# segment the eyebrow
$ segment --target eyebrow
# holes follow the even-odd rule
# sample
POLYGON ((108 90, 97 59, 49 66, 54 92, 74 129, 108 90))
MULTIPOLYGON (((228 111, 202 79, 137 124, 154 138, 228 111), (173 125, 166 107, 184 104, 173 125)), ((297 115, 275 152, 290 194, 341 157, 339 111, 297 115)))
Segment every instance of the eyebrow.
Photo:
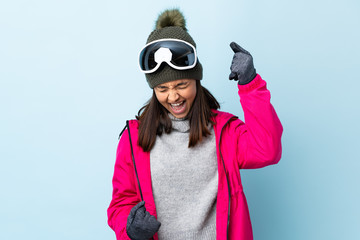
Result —
MULTIPOLYGON (((182 82, 181 82, 175 85, 175 87, 182 86, 187 84, 190 82, 184 82, 186 81, 182 82)), ((157 86, 157 88, 164 89, 169 88, 166 86, 157 86)))

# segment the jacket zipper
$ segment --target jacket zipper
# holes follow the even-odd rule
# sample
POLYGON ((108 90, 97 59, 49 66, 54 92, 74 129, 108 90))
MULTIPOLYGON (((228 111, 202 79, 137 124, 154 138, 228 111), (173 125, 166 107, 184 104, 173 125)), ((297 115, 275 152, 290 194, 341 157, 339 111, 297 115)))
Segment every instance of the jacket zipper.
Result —
POLYGON ((222 162, 226 177, 228 187, 229 201, 228 211, 227 228, 227 235, 226 239, 229 240, 229 226, 230 216, 231 198, 231 191, 230 184, 228 176, 226 169, 225 164, 221 151, 221 144, 222 134, 225 127, 231 120, 237 118, 235 117, 231 117, 224 125, 221 130, 220 134, 219 143, 219 151, 222 162))
MULTIPOLYGON (((134 155, 133 151, 131 138, 130 133, 129 121, 127 119, 125 127, 123 129, 119 135, 118 139, 120 139, 120 138, 125 130, 127 128, 128 128, 129 142, 131 149, 132 156, 133 162, 134 167, 136 175, 139 188, 141 197, 141 200, 144 201, 141 189, 140 183, 138 177, 138 175, 135 163, 134 155)), ((151 240, 154 240, 154 237, 152 237, 151 240)))

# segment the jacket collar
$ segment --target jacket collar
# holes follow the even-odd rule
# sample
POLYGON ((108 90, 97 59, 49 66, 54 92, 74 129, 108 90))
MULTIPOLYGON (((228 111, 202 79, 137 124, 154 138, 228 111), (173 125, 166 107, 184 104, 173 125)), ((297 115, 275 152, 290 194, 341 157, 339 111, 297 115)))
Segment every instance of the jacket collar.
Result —
POLYGON ((234 115, 226 112, 215 110, 213 110, 211 111, 217 115, 212 118, 212 120, 215 122, 216 126, 214 126, 218 129, 222 129, 229 121, 229 120, 233 118, 237 118, 238 117, 234 115))
MULTIPOLYGON (((213 109, 212 108, 212 112, 216 114, 212 119, 215 123, 217 129, 221 129, 223 128, 225 124, 227 124, 230 119, 232 118, 236 118, 238 117, 234 115, 229 113, 213 109)), ((131 129, 138 129, 139 125, 139 121, 137 120, 130 120, 129 123, 131 129)))

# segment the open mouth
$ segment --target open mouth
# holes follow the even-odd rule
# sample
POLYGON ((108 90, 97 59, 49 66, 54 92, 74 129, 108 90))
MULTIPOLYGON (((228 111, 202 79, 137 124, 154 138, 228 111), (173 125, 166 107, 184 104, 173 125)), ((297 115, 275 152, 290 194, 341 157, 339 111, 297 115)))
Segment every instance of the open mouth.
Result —
POLYGON ((183 102, 173 103, 175 104, 170 104, 169 103, 170 107, 175 114, 180 114, 184 112, 185 110, 186 104, 185 106, 185 101, 181 101, 183 102))

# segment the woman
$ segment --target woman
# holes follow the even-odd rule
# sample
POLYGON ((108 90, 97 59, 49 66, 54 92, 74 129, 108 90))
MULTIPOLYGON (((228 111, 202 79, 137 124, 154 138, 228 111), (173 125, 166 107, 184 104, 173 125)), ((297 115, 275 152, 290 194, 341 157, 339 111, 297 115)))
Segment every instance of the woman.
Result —
POLYGON ((118 239, 221 239, 237 239, 246 240, 253 239, 250 217, 238 169, 258 168, 277 163, 281 156, 281 144, 282 126, 270 102, 270 94, 266 87, 266 82, 256 73, 251 55, 234 42, 230 44, 235 54, 231 65, 230 79, 238 80, 238 88, 246 123, 231 114, 216 110, 221 107, 208 90, 201 86, 202 66, 197 58, 195 42, 186 30, 184 16, 177 10, 167 10, 160 15, 157 21, 156 28, 150 35, 140 55, 140 68, 145 73, 148 84, 153 90, 153 96, 145 106, 140 110, 136 120, 129 121, 127 127, 118 145, 113 183, 113 197, 108 210, 109 225, 115 232, 118 239))

